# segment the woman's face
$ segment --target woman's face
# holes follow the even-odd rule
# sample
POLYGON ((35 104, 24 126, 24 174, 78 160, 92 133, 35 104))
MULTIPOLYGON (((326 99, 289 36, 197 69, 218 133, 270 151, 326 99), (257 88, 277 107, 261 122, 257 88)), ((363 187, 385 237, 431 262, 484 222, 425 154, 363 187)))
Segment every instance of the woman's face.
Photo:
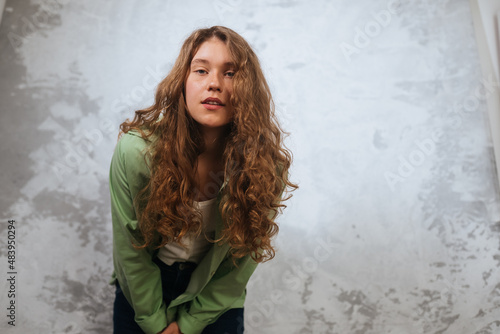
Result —
POLYGON ((232 93, 233 85, 234 65, 227 46, 217 38, 213 38, 203 42, 191 61, 190 68, 185 87, 186 91, 185 93, 187 108, 189 113, 202 127, 213 128, 224 126, 231 121, 234 111, 230 100, 232 93))

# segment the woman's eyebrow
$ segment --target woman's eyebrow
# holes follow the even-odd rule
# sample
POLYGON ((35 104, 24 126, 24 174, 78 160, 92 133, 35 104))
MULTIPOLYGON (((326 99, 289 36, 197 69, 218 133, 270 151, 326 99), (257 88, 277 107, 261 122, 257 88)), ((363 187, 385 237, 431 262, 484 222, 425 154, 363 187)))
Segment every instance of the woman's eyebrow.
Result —
POLYGON ((209 61, 205 59, 197 58, 195 59, 193 59, 191 63, 193 65, 198 64, 196 63, 209 64, 209 61))
MULTIPOLYGON (((198 63, 202 63, 200 64, 207 65, 211 63, 207 60, 202 58, 196 58, 192 60, 191 65, 195 65, 198 63)), ((230 62, 232 61, 228 62, 225 62, 223 65, 223 66, 228 67, 235 67, 235 66, 234 62, 230 62)))

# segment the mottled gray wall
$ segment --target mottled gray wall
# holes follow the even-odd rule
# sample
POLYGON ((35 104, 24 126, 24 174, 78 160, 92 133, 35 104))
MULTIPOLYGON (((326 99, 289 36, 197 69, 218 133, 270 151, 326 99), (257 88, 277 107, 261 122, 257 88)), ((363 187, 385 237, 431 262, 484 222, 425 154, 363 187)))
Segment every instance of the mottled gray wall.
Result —
POLYGON ((479 334, 500 333, 500 206, 484 94, 499 93, 480 72, 469 5, 467 0, 389 1, 385 0, 289 1, 136 1, 7 0, 0 29, 1 230, 0 247, 1 286, 7 291, 7 219, 17 220, 17 327, 7 326, 5 292, 0 300, 1 333, 110 333, 113 290, 107 283, 112 270, 108 170, 120 122, 151 102, 154 88, 173 63, 183 40, 194 28, 223 23, 241 33, 256 49, 272 88, 282 124, 292 134, 286 141, 294 153, 293 178, 300 186, 280 220, 277 258, 260 266, 250 283, 246 309, 246 333, 305 333, 404 334, 408 333, 479 334))

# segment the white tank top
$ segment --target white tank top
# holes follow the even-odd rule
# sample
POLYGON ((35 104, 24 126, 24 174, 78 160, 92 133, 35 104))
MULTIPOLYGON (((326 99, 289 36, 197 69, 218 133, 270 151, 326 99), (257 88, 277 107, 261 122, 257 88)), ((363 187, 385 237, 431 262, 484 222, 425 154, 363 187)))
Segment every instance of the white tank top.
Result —
POLYGON ((188 234, 182 238, 182 242, 186 247, 186 248, 175 242, 167 243, 164 247, 160 248, 158 255, 157 255, 159 259, 168 265, 171 265, 175 262, 183 262, 187 261, 199 263, 204 256, 213 244, 206 239, 205 234, 212 240, 215 236, 216 197, 209 200, 198 202, 199 201, 194 201, 195 208, 200 208, 203 220, 202 223, 202 232, 197 236, 193 234, 188 234))

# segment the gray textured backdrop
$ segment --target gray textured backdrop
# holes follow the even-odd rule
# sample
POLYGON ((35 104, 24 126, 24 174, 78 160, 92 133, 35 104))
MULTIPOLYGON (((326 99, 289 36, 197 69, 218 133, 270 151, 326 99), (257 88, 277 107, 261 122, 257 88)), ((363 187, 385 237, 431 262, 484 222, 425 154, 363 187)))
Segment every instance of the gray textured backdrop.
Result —
POLYGON ((241 33, 256 49, 271 86, 282 123, 291 134, 286 141, 294 154, 292 177, 300 186, 280 220, 277 258, 260 266, 249 284, 245 323, 248 333, 414 334, 419 333, 466 334, 500 333, 500 204, 484 95, 499 92, 480 71, 469 4, 466 0, 385 1, 381 0, 294 1, 290 0, 256 1, 226 0, 209 1, 61 0, 7 0, 0 29, 0 88, 1 172, 0 279, 3 290, 0 301, 1 333, 110 333, 113 290, 107 283, 112 270, 108 170, 120 123, 134 111, 151 103, 155 86, 168 71, 187 35, 197 27, 224 24, 241 33), (7 219, 16 219, 17 231, 16 328, 7 325, 7 219))

